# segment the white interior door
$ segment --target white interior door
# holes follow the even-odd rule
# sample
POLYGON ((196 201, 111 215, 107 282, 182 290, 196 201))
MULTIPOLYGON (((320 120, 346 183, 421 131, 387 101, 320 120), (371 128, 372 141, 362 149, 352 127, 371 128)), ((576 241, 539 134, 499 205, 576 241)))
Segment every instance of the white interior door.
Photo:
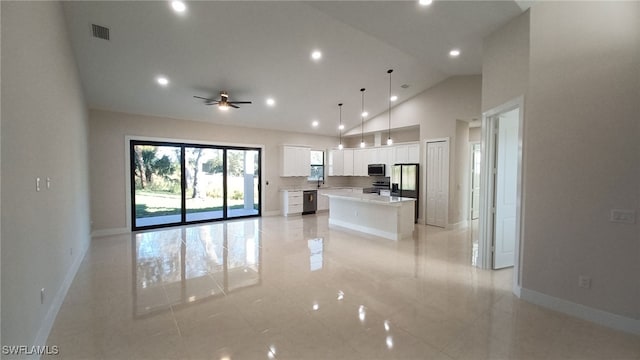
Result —
POLYGON ((481 148, 480 143, 472 144, 471 169, 471 219, 474 220, 479 218, 480 204, 479 206, 480 192, 480 182, 481 154, 480 150, 481 148))
POLYGON ((448 199, 448 143, 444 141, 439 142, 427 142, 427 151, 426 186, 427 190, 426 201, 426 224, 442 227, 446 227, 447 223, 448 199))
POLYGON ((517 235, 516 231, 518 163, 518 152, 519 108, 499 115, 498 126, 496 156, 495 203, 494 244, 493 269, 509 267, 514 265, 514 254, 517 235))

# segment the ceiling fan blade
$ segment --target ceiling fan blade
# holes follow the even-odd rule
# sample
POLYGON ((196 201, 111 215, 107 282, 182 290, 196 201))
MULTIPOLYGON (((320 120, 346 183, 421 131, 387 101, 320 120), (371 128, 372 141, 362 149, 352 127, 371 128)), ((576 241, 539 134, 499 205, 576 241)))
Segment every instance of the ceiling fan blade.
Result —
POLYGON ((195 98, 205 100, 210 102, 213 101, 218 101, 213 99, 197 96, 192 96, 195 98))
POLYGON ((232 101, 227 103, 234 104, 252 104, 252 102, 250 101, 232 101))
POLYGON ((240 107, 235 105, 232 103, 232 102, 227 102, 228 106, 238 109, 240 107))

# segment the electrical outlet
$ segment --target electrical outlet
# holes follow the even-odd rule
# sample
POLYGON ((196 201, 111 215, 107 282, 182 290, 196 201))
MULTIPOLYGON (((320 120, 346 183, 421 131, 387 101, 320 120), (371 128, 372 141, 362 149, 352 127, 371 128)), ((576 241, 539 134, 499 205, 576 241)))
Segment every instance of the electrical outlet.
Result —
POLYGON ((44 304, 45 294, 45 288, 42 288, 40 294, 40 298, 41 304, 44 304))
POLYGON ((591 286, 591 278, 589 277, 583 276, 579 276, 578 286, 582 288, 590 288, 591 286))
POLYGON ((38 176, 36 179, 36 190, 38 193, 41 189, 40 184, 41 179, 38 176))
POLYGON ((48 177, 46 179, 46 187, 48 191, 51 187, 51 179, 52 178, 48 177))
POLYGON ((631 224, 635 224, 636 220, 636 215, 634 210, 612 209, 610 213, 610 222, 624 223, 631 224))

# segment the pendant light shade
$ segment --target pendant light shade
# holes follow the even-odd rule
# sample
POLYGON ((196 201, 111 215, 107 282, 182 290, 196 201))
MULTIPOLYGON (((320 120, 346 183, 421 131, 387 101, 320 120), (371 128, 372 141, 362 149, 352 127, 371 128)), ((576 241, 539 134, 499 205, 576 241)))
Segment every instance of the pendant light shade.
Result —
POLYGON ((362 106, 361 117, 361 140, 360 147, 363 148, 367 145, 365 143, 364 140, 364 131, 363 133, 364 127, 364 118, 365 114, 364 107, 364 96, 365 88, 361 88, 360 90, 362 95, 361 94, 362 99, 361 106, 362 106))
POLYGON ((388 134, 387 145, 392 145, 393 141, 391 137, 391 86, 391 74, 393 71, 393 69, 389 69, 387 72, 389 75, 389 84, 388 113, 388 134))
POLYGON ((341 150, 343 149, 342 138, 342 128, 343 130, 342 121, 342 108, 343 104, 341 103, 338 104, 339 108, 339 143, 338 147, 340 151, 341 150))

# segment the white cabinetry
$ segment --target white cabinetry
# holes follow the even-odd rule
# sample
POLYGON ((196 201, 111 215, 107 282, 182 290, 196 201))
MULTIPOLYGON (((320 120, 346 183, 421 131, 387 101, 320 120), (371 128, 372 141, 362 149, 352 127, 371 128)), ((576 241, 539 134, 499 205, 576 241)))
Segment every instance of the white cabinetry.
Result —
POLYGON ((329 151, 328 172, 328 176, 368 176, 368 164, 386 164, 386 176, 391 176, 391 166, 397 163, 420 163, 420 147, 418 143, 406 143, 393 146, 385 146, 361 149, 346 149, 340 150, 334 149, 329 151))
POLYGON ((285 177, 306 177, 310 176, 310 148, 298 146, 289 146, 285 145, 281 147, 281 167, 280 176, 285 177))
POLYGON ((344 170, 342 174, 344 176, 353 176, 354 174, 354 150, 352 149, 344 149, 342 150, 343 154, 343 170, 344 170))
POLYGON ((354 167, 353 174, 355 176, 368 176, 368 149, 354 149, 353 164, 353 169, 354 167))
POLYGON ((328 176, 344 176, 344 150, 336 150, 334 149, 329 151, 328 164, 328 176))
POLYGON ((301 214, 303 209, 303 192, 298 190, 291 191, 287 190, 282 192, 282 205, 281 207, 283 216, 288 216, 292 215, 301 214))
POLYGON ((326 195, 332 190, 326 189, 319 189, 317 195, 318 193, 317 202, 317 211, 322 211, 329 210, 329 199, 326 195))
POLYGON ((415 143, 410 144, 406 144, 398 145, 393 147, 393 163, 419 163, 419 144, 415 143))
POLYGON ((385 168, 386 176, 391 176, 391 166, 394 164, 393 159, 393 148, 391 147, 383 147, 378 149, 378 159, 380 164, 385 164, 385 168))

